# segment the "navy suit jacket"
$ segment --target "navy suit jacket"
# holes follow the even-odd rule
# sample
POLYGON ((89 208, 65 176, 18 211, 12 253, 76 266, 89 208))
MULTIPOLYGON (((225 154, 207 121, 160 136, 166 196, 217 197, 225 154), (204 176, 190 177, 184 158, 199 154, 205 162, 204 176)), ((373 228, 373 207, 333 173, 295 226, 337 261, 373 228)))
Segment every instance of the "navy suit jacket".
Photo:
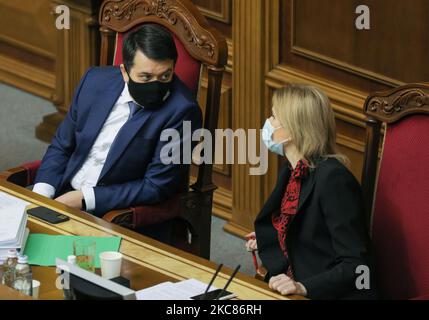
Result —
MULTIPOLYGON (((165 129, 177 129, 181 134, 180 146, 182 152, 184 140, 192 137, 184 138, 182 130, 183 121, 192 121, 192 132, 201 127, 202 117, 201 111, 191 92, 175 75, 170 95, 159 109, 153 111, 141 109, 121 128, 109 152, 97 184, 94 188, 96 204, 95 215, 101 216, 112 209, 121 209, 135 206, 159 203, 181 190, 186 183, 189 165, 177 164, 163 165, 159 152, 168 142, 160 141, 161 132, 165 129)), ((43 182, 51 185, 56 188, 56 197, 72 190, 70 181, 82 166, 107 118, 125 86, 119 67, 94 67, 87 71, 76 90, 70 109, 57 131, 43 159, 36 178, 36 183, 43 182)))

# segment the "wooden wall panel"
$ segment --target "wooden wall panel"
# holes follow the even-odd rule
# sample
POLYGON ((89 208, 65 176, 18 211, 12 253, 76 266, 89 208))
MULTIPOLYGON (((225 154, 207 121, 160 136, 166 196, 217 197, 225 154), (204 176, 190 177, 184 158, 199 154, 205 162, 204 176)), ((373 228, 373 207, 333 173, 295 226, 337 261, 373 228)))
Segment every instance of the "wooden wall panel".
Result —
POLYGON ((98 9, 101 4, 102 0, 51 0, 52 9, 58 5, 67 5, 70 10, 70 30, 56 30, 54 39, 56 47, 57 60, 56 64, 55 73, 56 80, 55 93, 51 98, 57 109, 55 113, 45 116, 36 129, 36 137, 42 141, 50 142, 58 126, 64 118, 69 108, 74 91, 86 69, 99 63, 99 55, 100 39, 98 27, 98 9))
POLYGON ((318 1, 308 0, 282 0, 280 4, 281 20, 281 33, 280 62, 316 75, 321 76, 365 92, 383 89, 409 82, 420 82, 429 79, 429 68, 426 63, 429 46, 427 39, 427 31, 429 27, 429 21, 425 15, 429 10, 429 2, 424 0, 403 0, 391 1, 387 0, 371 1, 337 0, 322 0, 318 1), (355 20, 357 16, 355 12, 356 7, 361 4, 369 6, 371 17, 371 30, 357 30, 355 26, 355 20), (413 17, 408 19, 404 17, 413 17))
POLYGON ((233 21, 232 12, 232 4, 233 0, 192 0, 193 3, 197 5, 199 9, 206 17, 212 26, 218 29, 223 35, 229 39, 233 38, 232 37, 232 25, 233 21))
POLYGON ((55 35, 56 31, 51 13, 50 0, 22 0, 18 1, 0 0, 0 10, 1 14, 0 25, 0 81, 17 87, 45 98, 50 99, 55 89, 55 46, 56 48, 55 35))
POLYGON ((231 0, 193 0, 192 2, 197 5, 200 10, 206 17, 214 19, 227 24, 231 24, 232 4, 231 0))

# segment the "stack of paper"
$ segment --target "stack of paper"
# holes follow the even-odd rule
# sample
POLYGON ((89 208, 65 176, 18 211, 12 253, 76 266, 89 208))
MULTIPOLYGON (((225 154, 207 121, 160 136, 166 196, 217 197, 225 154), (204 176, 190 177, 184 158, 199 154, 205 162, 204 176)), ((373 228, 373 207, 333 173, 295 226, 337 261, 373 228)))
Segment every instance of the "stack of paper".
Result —
MULTIPOLYGON (((177 282, 179 283, 165 282, 160 284, 146 289, 141 290, 136 293, 137 300, 193 300, 190 298, 204 293, 208 285, 198 280, 193 279, 177 282)), ((209 291, 217 290, 212 285, 209 291)))
POLYGON ((7 256, 8 250, 12 249, 16 249, 19 251, 23 251, 29 232, 30 231, 26 228, 27 220, 27 216, 25 208, 29 203, 17 198, 3 192, 0 192, 0 259, 4 260, 7 256))

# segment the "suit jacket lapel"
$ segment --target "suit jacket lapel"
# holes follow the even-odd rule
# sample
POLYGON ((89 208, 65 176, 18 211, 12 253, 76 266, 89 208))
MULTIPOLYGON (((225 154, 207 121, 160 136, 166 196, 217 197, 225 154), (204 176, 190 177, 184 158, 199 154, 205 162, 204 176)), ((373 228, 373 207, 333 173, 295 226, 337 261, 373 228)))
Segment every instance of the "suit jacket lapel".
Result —
POLYGON ((279 176, 278 181, 273 191, 270 196, 261 210, 260 214, 258 215, 257 220, 261 220, 271 213, 279 208, 281 201, 285 193, 287 185, 290 175, 290 170, 286 164, 285 167, 281 169, 279 176))
POLYGON ((79 147, 79 153, 86 157, 94 143, 114 106, 124 88, 124 82, 122 81, 116 84, 109 92, 104 95, 100 93, 100 97, 97 100, 92 107, 88 117, 82 139, 82 143, 79 147))
POLYGON ((149 110, 141 110, 133 116, 120 130, 117 135, 114 142, 109 151, 106 161, 104 165, 98 181, 101 181, 103 178, 109 171, 124 152, 131 141, 147 120, 149 120, 153 112, 149 110))
POLYGON ((297 211, 298 213, 299 214, 307 200, 308 200, 311 193, 313 189, 315 182, 315 169, 310 169, 309 174, 302 182, 301 187, 299 203, 297 211))
MULTIPOLYGON (((290 170, 285 168, 279 176, 279 180, 276 186, 271 195, 262 209, 260 214, 257 219, 258 220, 262 219, 276 210, 280 208, 281 202, 284 195, 286 191, 287 184, 289 180, 290 174, 290 170)), ((299 216, 301 212, 304 205, 309 198, 314 187, 315 181, 315 169, 311 169, 309 174, 303 181, 301 186, 300 197, 297 211, 299 216)))

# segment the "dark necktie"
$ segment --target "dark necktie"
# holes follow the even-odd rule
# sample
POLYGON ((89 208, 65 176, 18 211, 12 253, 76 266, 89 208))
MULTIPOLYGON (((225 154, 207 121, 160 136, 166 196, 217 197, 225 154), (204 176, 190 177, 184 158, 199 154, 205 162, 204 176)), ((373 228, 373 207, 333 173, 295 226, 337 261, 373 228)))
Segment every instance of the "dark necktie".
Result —
POLYGON ((129 120, 138 112, 140 108, 135 102, 131 101, 129 102, 128 103, 130 110, 130 114, 128 120, 129 120))

